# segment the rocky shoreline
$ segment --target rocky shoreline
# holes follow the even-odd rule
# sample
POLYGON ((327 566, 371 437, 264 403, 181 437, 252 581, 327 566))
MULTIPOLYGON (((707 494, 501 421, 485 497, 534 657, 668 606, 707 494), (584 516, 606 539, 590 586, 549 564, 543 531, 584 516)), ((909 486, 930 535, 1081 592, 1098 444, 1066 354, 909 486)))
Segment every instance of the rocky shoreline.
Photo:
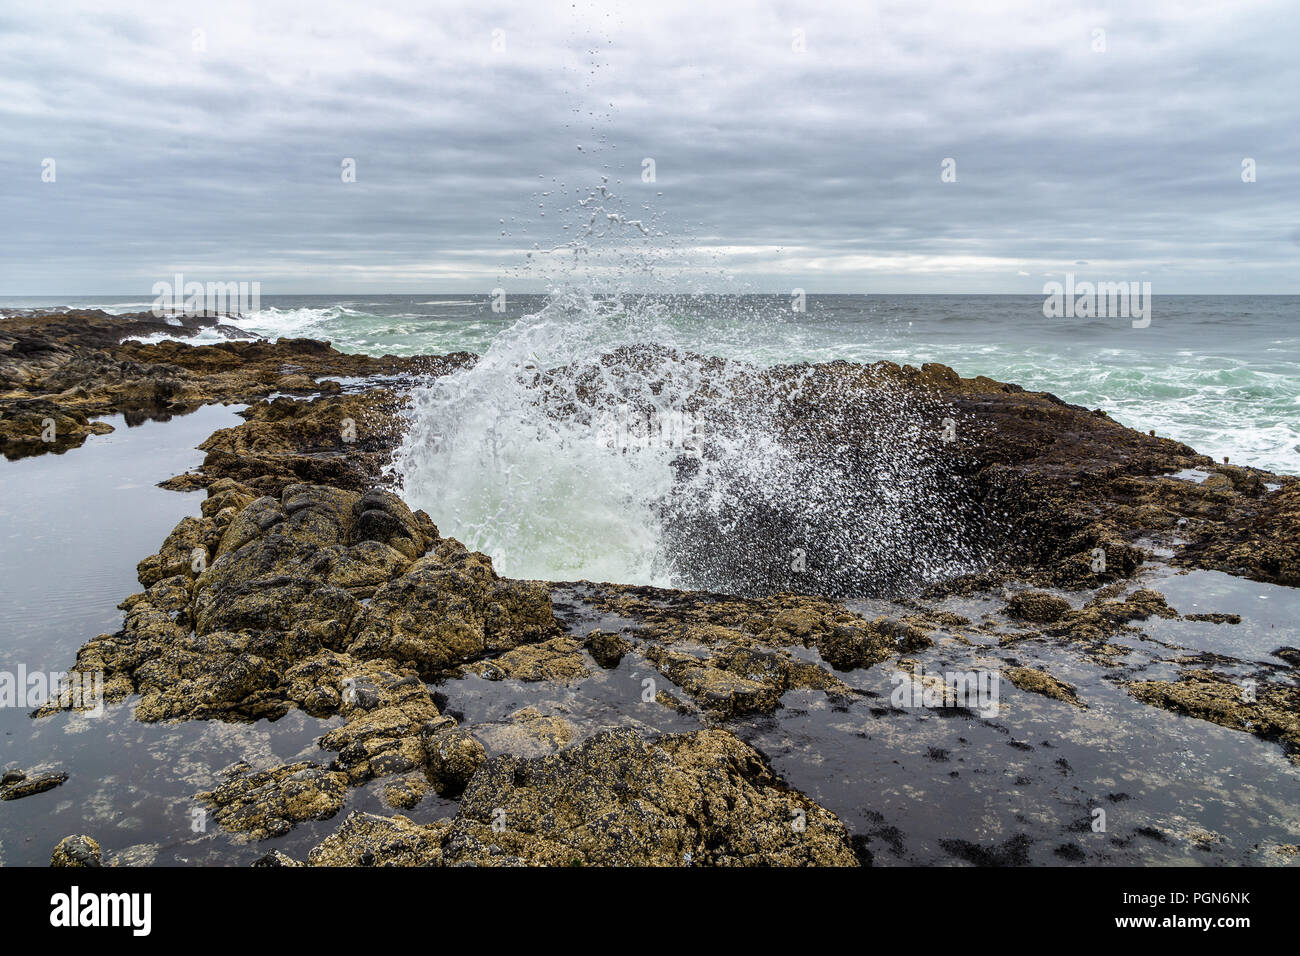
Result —
MULTIPOLYGON (((71 312, 0 319, 0 448, 8 458, 71 451, 105 427, 93 417, 162 418, 215 402, 248 404, 242 424, 211 435, 202 467, 163 486, 207 492, 199 516, 185 518, 137 569, 142 591, 123 600, 123 629, 85 642, 74 669, 102 676, 109 704, 133 698, 137 721, 275 721, 295 709, 323 721, 319 759, 263 767, 237 762, 195 800, 262 865, 855 865, 872 862, 882 845, 786 781, 763 752, 737 734, 810 694, 835 713, 884 704, 858 680, 873 669, 907 672, 925 654, 967 655, 970 667, 994 667, 1015 690, 1076 713, 1090 710, 1089 693, 1036 664, 1030 648, 1064 649, 1144 706, 1269 740, 1300 766, 1300 650, 1279 645, 1268 663, 1181 653, 1162 659, 1173 672, 1139 680, 1126 639, 1148 640, 1155 621, 1233 628, 1232 614, 1181 613, 1141 578, 1154 565, 1213 572, 1290 588, 1300 586, 1300 479, 1212 460, 1175 441, 1131 431, 1100 412, 940 366, 830 364, 754 371, 754 394, 781 395, 780 439, 795 448, 862 446, 881 425, 870 398, 882 392, 911 397, 933 417, 933 449, 970 511, 997 518, 976 533, 986 559, 981 571, 922 588, 886 589, 892 607, 880 615, 852 597, 862 592, 831 569, 793 580, 757 558, 744 596, 588 582, 510 580, 388 489, 382 472, 403 434, 405 393, 415 382, 472 365, 471 354, 404 358, 346 355, 314 340, 150 345, 123 339, 178 330, 154 317, 71 312), (496 683, 578 695, 617 669, 630 675, 621 714, 583 720, 530 705, 493 720, 473 720, 450 689, 496 683), (352 790, 378 782, 388 812, 353 812, 302 860, 255 847, 305 822, 339 816, 352 790), (434 793, 456 811, 429 823, 405 815, 434 793), (966 598, 996 605, 979 616, 952 608, 966 598)), ((55 862, 99 860, 93 833, 55 851, 55 862)), ((764 515, 737 546, 759 551, 773 517, 764 515)), ((552 378, 582 370, 535 372, 542 393, 552 378)), ((1279 842, 1273 853, 1289 860, 1295 846, 1279 842)), ((635 349, 610 361, 636 363, 635 349)))

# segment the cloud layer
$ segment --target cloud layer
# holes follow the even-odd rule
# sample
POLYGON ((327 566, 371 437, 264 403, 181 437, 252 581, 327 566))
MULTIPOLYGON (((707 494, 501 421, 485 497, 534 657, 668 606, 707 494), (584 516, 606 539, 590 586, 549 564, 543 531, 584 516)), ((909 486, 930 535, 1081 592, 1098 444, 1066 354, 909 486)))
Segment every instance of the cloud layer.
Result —
POLYGON ((570 239, 579 199, 606 177, 625 208, 653 225, 648 246, 671 234, 683 281, 713 288, 872 292, 1034 292, 1067 269, 1089 279, 1150 279, 1156 292, 1300 292, 1300 73, 1295 54, 1300 17, 1292 3, 840 3, 565 2, 552 4, 235 2, 210 4, 78 3, 12 6, 0 14, 0 210, 0 295, 141 293, 177 272, 199 279, 261 281, 263 293, 482 291, 504 282, 540 287, 545 270, 519 273, 528 252, 570 239), (956 181, 940 181, 946 158, 955 160, 956 181), (355 160, 356 182, 343 182, 343 160, 355 160), (644 159, 654 159, 655 182, 642 182, 644 159), (1244 159, 1253 160, 1256 182, 1242 182, 1244 159))

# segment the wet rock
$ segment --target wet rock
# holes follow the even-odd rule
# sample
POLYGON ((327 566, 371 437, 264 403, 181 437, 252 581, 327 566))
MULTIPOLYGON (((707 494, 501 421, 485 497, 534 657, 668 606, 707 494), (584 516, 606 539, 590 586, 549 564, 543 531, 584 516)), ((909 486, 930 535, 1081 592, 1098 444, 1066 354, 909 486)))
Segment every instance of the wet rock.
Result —
POLYGON ((520 645, 542 641, 558 632, 547 589, 543 584, 499 578, 486 555, 470 551, 451 538, 440 542, 435 552, 414 562, 403 575, 379 588, 350 631, 349 653, 360 658, 385 658, 413 667, 429 680, 459 664, 492 653, 501 653, 520 645))
POLYGON ((648 865, 857 865, 847 833, 839 819, 804 796, 783 786, 757 752, 727 732, 713 730, 643 741, 632 731, 609 731, 549 757, 529 759, 499 757, 489 761, 471 780, 442 848, 444 864, 648 865))
POLYGON ((871 628, 841 625, 819 639, 817 646, 820 656, 836 669, 843 671, 869 667, 889 658, 894 652, 893 642, 877 630, 871 628))
POLYGON ((272 850, 256 860, 251 865, 256 868, 300 867, 304 864, 294 860, 279 850, 272 850))
POLYGON ((1063 598, 1042 592, 1029 591, 1014 595, 1008 602, 1003 612, 1012 618, 1035 623, 1052 623, 1057 621, 1072 609, 1070 603, 1063 598))
POLYGON ((162 580, 176 576, 195 578, 205 569, 220 539, 220 532, 213 519, 185 517, 164 541, 158 553, 142 560, 137 567, 137 574, 141 585, 147 588, 162 580))
MULTIPOLYGON (((760 410, 771 419, 774 440, 805 462, 829 448, 861 449, 861 461, 839 462, 845 496, 870 504, 875 484, 870 449, 889 437, 902 406, 934 441, 915 440, 914 453, 948 491, 941 528, 913 522, 924 553, 982 557, 1061 586, 1088 586, 1129 577, 1146 556, 1134 542, 1149 534, 1178 551, 1174 561, 1283 584, 1300 584, 1300 481, 1214 461, 1179 443, 1127 429, 1103 413, 983 377, 964 378, 946 366, 835 362, 760 369, 680 352, 671 358, 711 374, 734 369, 735 393, 726 403, 701 389, 694 411, 722 425, 760 410), (953 441, 938 446, 939 423, 946 417, 960 423, 953 441), (1210 474, 1201 485, 1171 477, 1190 467, 1210 474), (1092 570, 1095 549, 1106 553, 1106 571, 1092 570)), ((364 492, 374 485, 402 431, 398 393, 331 394, 312 401, 261 400, 278 389, 334 391, 326 376, 437 375, 474 364, 473 355, 403 358, 344 354, 313 340, 231 341, 217 345, 124 342, 129 335, 193 335, 202 329, 230 332, 220 319, 180 316, 178 326, 150 314, 110 316, 96 310, 65 311, 0 319, 0 443, 10 434, 35 452, 67 450, 61 442, 31 442, 30 423, 67 416, 59 431, 72 437, 95 414, 119 411, 137 419, 182 413, 210 401, 250 401, 246 425, 213 436, 202 473, 205 480, 234 479, 259 494, 277 494, 285 484, 304 481, 364 492)), ((766 581, 766 589, 853 593, 914 577, 916 570, 885 549, 861 569, 852 561, 824 561, 792 573, 783 534, 770 533, 791 515, 753 495, 749 513, 733 515, 744 532, 724 541, 691 527, 691 509, 678 516, 686 565, 720 581, 742 566, 766 581)), ((643 370, 666 356, 663 348, 643 345, 619 349, 597 364, 542 378, 538 393, 577 386, 592 402, 613 369, 643 370)), ((808 529, 832 550, 845 531, 842 511, 831 523, 808 529)))
POLYGON ((1300 648, 1284 646, 1269 652, 1274 656, 1279 658, 1291 665, 1300 667, 1300 648))
POLYGON ((421 513, 417 516, 397 495, 382 489, 372 489, 354 503, 352 509, 355 519, 353 534, 356 541, 375 541, 386 545, 412 561, 419 557, 439 538, 436 527, 421 513))
POLYGON ((901 652, 912 652, 932 645, 932 641, 923 629, 886 618, 880 618, 863 626, 841 625, 820 635, 817 641, 817 648, 823 659, 837 670, 843 671, 869 667, 901 652))
POLYGON ((50 867, 100 867, 102 863, 102 853, 100 845, 91 837, 83 835, 70 835, 61 840, 52 853, 50 867))
POLYGON ((507 754, 523 757, 536 757, 552 754, 569 745, 577 737, 577 730, 572 723, 561 717, 544 714, 536 708, 529 706, 513 712, 506 720, 475 723, 471 730, 476 739, 482 742, 485 752, 492 755, 507 754))
MULTIPOLYGON (((22 773, 20 777, 0 785, 0 800, 8 801, 20 799, 45 792, 60 786, 69 779, 69 774, 59 771, 34 771, 30 774, 22 773)), ((12 778, 13 771, 5 775, 12 778)))
POLYGON ((308 863, 315 866, 442 865, 824 865, 853 866, 858 864, 845 828, 835 816, 781 783, 756 751, 722 730, 667 736, 646 741, 627 730, 607 732, 552 756, 529 759, 506 756, 491 759, 472 779, 455 820, 419 825, 402 816, 388 818, 353 812, 341 828, 309 853, 308 863))
POLYGON ((381 482, 384 469, 401 438, 404 423, 400 413, 406 398, 384 388, 365 392, 321 398, 308 402, 282 398, 249 406, 241 415, 247 420, 241 425, 217 431, 198 447, 207 453, 201 470, 206 477, 236 481, 257 494, 278 498, 286 486, 298 483, 328 486, 356 493, 365 493, 381 482))
POLYGON ((1202 622, 1221 624, 1240 624, 1242 619, 1240 615, 1227 613, 1213 612, 1215 613, 1204 613, 1183 615, 1183 620, 1189 621, 1202 622))
POLYGON ((338 392, 338 383, 311 380, 322 375, 440 374, 473 364, 474 358, 466 353, 445 357, 398 358, 339 353, 322 341, 282 338, 275 342, 239 341, 197 346, 171 340, 149 345, 122 339, 159 334, 184 337, 206 330, 239 336, 239 330, 214 318, 184 315, 169 320, 146 313, 111 316, 99 310, 71 310, 63 313, 21 315, 0 319, 0 450, 10 457, 64 451, 81 443, 87 435, 112 430, 106 423, 90 422, 88 416, 121 411, 131 423, 185 413, 209 402, 254 402, 276 390, 338 392), (55 441, 46 441, 47 419, 54 422, 55 441))
POLYGON ((1129 651, 1122 646, 1109 643, 1109 638, 1123 633, 1134 634, 1141 633, 1131 622, 1144 621, 1150 618, 1177 619, 1180 614, 1167 604, 1163 595, 1150 589, 1140 589, 1118 600, 1107 597, 1108 589, 1103 589, 1082 608, 1069 611, 1052 624, 1044 627, 1044 633, 1088 645, 1090 655, 1104 666, 1113 666, 1113 659, 1125 656, 1129 651))
MULTIPOLYGON (((307 340, 208 347, 120 343, 130 323, 92 317, 0 325, 0 445, 11 414, 58 410, 75 422, 111 409, 139 417, 175 413, 221 397, 249 402, 243 423, 204 442, 205 464, 167 486, 208 489, 200 517, 185 519, 138 569, 143 592, 126 599, 122 631, 96 638, 78 652, 76 670, 102 673, 108 701, 140 693, 137 719, 275 719, 294 707, 335 720, 321 741, 334 763, 237 772, 210 796, 223 826, 256 836, 285 832, 295 821, 338 812, 346 788, 378 778, 389 806, 413 807, 430 787, 464 798, 457 823, 420 826, 398 817, 346 823, 320 858, 359 862, 766 862, 839 858, 829 821, 806 859, 767 814, 781 800, 806 801, 751 768, 745 745, 698 734, 650 741, 582 737, 593 729, 567 708, 551 715, 529 707, 500 720, 461 726, 439 711, 424 681, 470 673, 559 684, 589 676, 588 653, 601 667, 616 667, 633 645, 618 634, 563 634, 549 604, 550 585, 500 578, 488 558, 440 536, 432 520, 378 485, 402 431, 403 395, 384 389, 316 398, 260 400, 277 389, 337 390, 311 381, 322 375, 413 368, 410 362, 347 357, 307 340)), ((738 580, 752 597, 584 583, 589 606, 633 623, 636 649, 683 692, 655 689, 660 704, 713 721, 772 713, 791 688, 812 688, 845 699, 854 692, 812 657, 840 670, 865 667, 929 646, 933 629, 967 628, 1001 640, 1056 641, 1111 667, 1132 651, 1109 640, 1152 618, 1177 618, 1161 594, 1130 584, 1151 542, 1174 550, 1174 562, 1283 583, 1299 582, 1300 480, 1212 463, 1175 442, 1139 435, 1099 414, 989 379, 964 379, 948 368, 833 364, 754 371, 753 389, 783 396, 807 382, 772 435, 788 449, 871 446, 879 420, 860 400, 885 388, 905 397, 928 391, 961 422, 951 459, 962 536, 977 528, 980 509, 999 516, 970 575, 933 586, 902 620, 867 620, 829 597, 766 592, 767 585, 848 593, 848 583, 884 589, 914 573, 906 557, 884 549, 872 569, 841 571, 808 553, 814 576, 791 574, 786 533, 759 495, 744 500, 756 519, 734 540, 688 536, 683 554, 703 559, 706 580, 738 580), (1082 608, 1037 590, 1012 597, 1006 614, 1036 626, 1009 636, 920 603, 941 593, 971 594, 1005 586, 1099 588, 1082 608), (1167 476, 1189 466, 1212 472, 1203 486, 1167 476)), ((1189 671, 1179 682, 1138 682, 1129 689, 1139 700, 1295 745, 1293 688, 1262 681, 1257 701, 1235 701, 1224 677, 1189 671)), ((1041 671, 1013 667, 1007 675, 1017 687, 1082 706, 1071 687, 1041 671)), ((844 471, 852 501, 871 495, 851 482, 876 474, 868 460, 844 471)), ((838 514, 825 531, 833 542, 844 528, 838 514)), ((1228 620, 1231 615, 1188 615, 1188 620, 1228 620)))
POLYGON ((681 687, 700 707, 719 719, 733 718, 749 714, 774 712, 785 689, 778 666, 776 672, 765 670, 754 675, 755 679, 719 666, 714 661, 689 654, 669 651, 654 646, 646 650, 646 656, 670 680, 681 687))
POLYGON ((300 374, 291 374, 282 376, 276 381, 275 386, 278 391, 287 392, 309 393, 317 390, 317 385, 310 377, 300 374))
POLYGON ((409 774, 397 778, 386 784, 384 788, 384 799, 386 804, 392 807, 403 809, 410 809, 416 806, 429 791, 429 782, 422 774, 409 774))
POLYGON ((1194 539, 1174 560, 1189 566, 1211 568, 1261 581, 1291 586, 1300 586, 1300 481, 1259 472, 1251 476, 1258 480, 1260 475, 1283 486, 1258 502, 1259 492, 1252 494, 1249 483, 1243 490, 1234 484, 1234 492, 1228 496, 1229 503, 1217 509, 1228 513, 1222 516, 1212 512, 1204 526, 1198 529, 1194 539))
POLYGON ((306 862, 311 866, 345 866, 349 867, 392 866, 437 866, 442 864, 442 843, 449 824, 419 825, 403 816, 385 817, 354 811, 346 819, 342 827, 310 852, 306 862))
POLYGON ((204 517, 213 517, 229 508, 236 515, 259 497, 253 490, 227 477, 207 483, 207 496, 200 507, 204 517))
POLYGON ((1074 687, 1040 670, 1024 667, 1010 667, 1003 670, 1003 674, 1013 685, 1022 690, 1065 702, 1081 708, 1086 706, 1079 698, 1074 687))
POLYGON ((110 433, 114 429, 109 423, 89 420, 85 414, 53 402, 41 400, 20 400, 6 403, 0 401, 0 452, 6 459, 13 460, 49 452, 60 453, 79 446, 90 436, 110 433))
POLYGON ((306 762, 257 771, 243 761, 221 771, 225 781, 214 790, 197 794, 195 798, 215 806, 213 817, 223 828, 258 840, 283 835, 301 821, 329 819, 342 808, 347 784, 346 775, 306 762))
POLYGON ((390 670, 372 665, 357 665, 344 679, 342 712, 347 722, 341 727, 332 729, 320 739, 322 748, 338 752, 334 767, 344 772, 350 785, 357 785, 373 778, 406 774, 426 765, 425 728, 441 716, 425 684, 410 670, 390 670))
POLYGON ((617 634, 597 630, 590 631, 584 642, 584 647, 601 667, 607 669, 616 668, 624 656, 631 651, 631 644, 623 638, 617 634))
POLYGON ((1156 591, 1148 589, 1138 589, 1119 601, 1095 601, 1088 604, 1084 610, 1110 621, 1118 623, 1125 623, 1136 620, 1145 620, 1153 616, 1168 619, 1178 619, 1178 612, 1168 605, 1163 595, 1156 591))
POLYGON ((1192 670, 1183 674, 1178 681, 1145 681, 1128 683, 1127 689, 1135 698, 1145 703, 1250 733, 1262 738, 1279 740, 1293 756, 1300 753, 1300 688, 1268 681, 1236 681, 1209 670, 1192 670))
POLYGON ((527 682, 549 681, 559 683, 576 681, 591 675, 582 654, 582 645, 573 637, 558 637, 538 644, 524 645, 478 665, 480 676, 490 680, 512 679, 527 682))
MULTIPOLYGON (((219 480, 210 487, 209 496, 227 503, 212 517, 183 519, 158 555, 141 563, 140 575, 148 590, 123 602, 127 617, 120 634, 97 638, 79 653, 78 670, 105 672, 105 696, 112 702, 134 691, 142 696, 135 716, 150 721, 181 718, 276 719, 297 705, 317 714, 330 713, 340 705, 342 671, 359 660, 325 656, 350 643, 366 597, 408 572, 409 558, 383 541, 357 538, 357 517, 387 508, 405 522, 394 541, 409 550, 421 550, 437 538, 433 523, 394 504, 387 494, 361 495, 342 489, 297 483, 284 485, 279 495, 249 499, 243 485, 219 480), (317 673, 331 661, 336 671, 327 677, 317 673), (307 684, 307 666, 318 679, 307 684), (213 555, 210 564, 191 556, 213 555)), ((484 605, 476 611, 479 620, 495 620, 496 607, 484 605)), ((490 601, 497 592, 484 588, 465 599, 480 597, 490 601)), ((508 583, 497 590, 512 592, 508 583)))
POLYGON ((661 705, 680 714, 687 714, 694 713, 694 709, 690 706, 671 693, 665 690, 660 690, 655 695, 655 701, 661 705))
POLYGON ((451 799, 458 798, 471 777, 487 759, 483 745, 466 730, 452 727, 425 737, 426 768, 429 779, 440 794, 451 799))

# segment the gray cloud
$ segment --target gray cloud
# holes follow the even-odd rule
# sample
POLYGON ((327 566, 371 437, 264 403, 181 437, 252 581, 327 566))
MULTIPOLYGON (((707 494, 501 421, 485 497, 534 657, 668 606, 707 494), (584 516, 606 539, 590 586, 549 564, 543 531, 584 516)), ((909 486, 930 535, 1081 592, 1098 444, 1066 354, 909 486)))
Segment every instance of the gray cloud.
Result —
POLYGON ((161 6, 136 0, 107 11, 89 2, 30 6, 0 14, 0 209, 0 294, 142 293, 177 271, 205 279, 261 281, 263 292, 480 291, 504 281, 537 285, 540 273, 518 271, 528 250, 564 241, 574 199, 609 176, 626 209, 674 236, 677 259, 709 286, 720 269, 753 290, 1039 292, 1045 272, 1151 280, 1157 292, 1297 292, 1300 119, 1294 99, 1296 11, 1286 3, 1073 4, 1030 2, 838 5, 584 2, 530 5, 359 3, 301 5, 270 1, 161 6), (340 182, 343 158, 356 159, 358 182, 340 182), (957 182, 940 182, 940 161, 955 158, 957 182), (1257 183, 1241 182, 1242 158, 1257 161, 1257 183), (657 182, 640 181, 642 158, 655 159, 657 182), (57 182, 41 182, 43 159, 55 159, 57 182), (1092 50, 1096 30, 1105 30, 1105 52, 1092 50))

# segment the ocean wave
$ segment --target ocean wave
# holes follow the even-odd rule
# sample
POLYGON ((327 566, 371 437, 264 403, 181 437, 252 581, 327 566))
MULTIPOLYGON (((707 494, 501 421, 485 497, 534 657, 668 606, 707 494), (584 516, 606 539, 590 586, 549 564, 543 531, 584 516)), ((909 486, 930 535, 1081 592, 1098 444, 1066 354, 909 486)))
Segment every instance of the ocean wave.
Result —
POLYGON ((270 307, 242 315, 236 320, 239 327, 265 338, 292 337, 302 337, 309 332, 323 333, 327 325, 346 316, 349 311, 340 304, 317 308, 305 307, 283 309, 270 307))
POLYGON ((168 341, 173 341, 193 346, 220 344, 226 342, 234 340, 254 340, 259 337, 255 335, 244 335, 226 334, 214 328, 205 328, 190 336, 160 332, 142 336, 132 336, 124 338, 123 342, 135 342, 147 345, 153 345, 168 341))

